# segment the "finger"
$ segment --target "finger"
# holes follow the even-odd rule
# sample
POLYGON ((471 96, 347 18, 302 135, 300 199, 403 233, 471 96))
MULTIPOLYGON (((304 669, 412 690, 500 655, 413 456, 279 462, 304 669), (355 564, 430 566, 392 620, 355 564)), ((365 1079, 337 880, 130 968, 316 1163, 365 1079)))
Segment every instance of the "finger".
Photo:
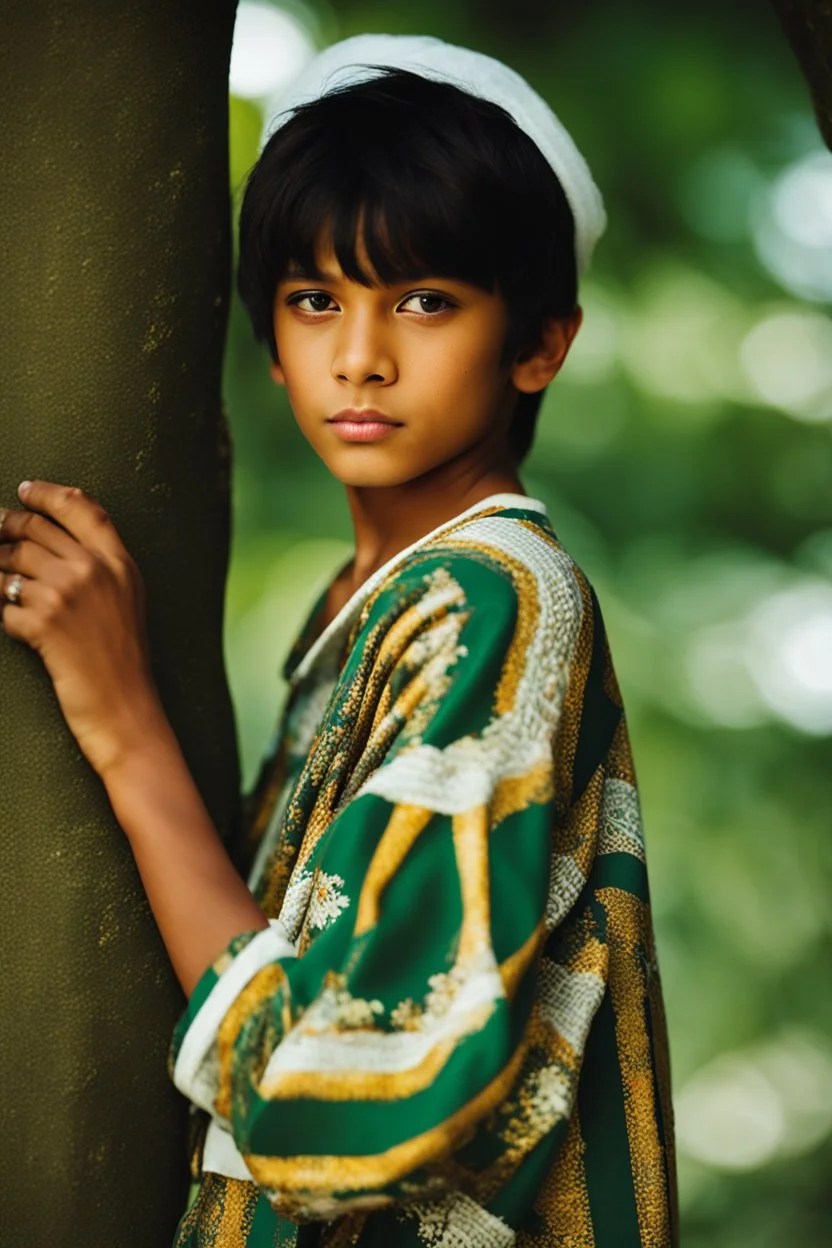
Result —
POLYGON ((0 577, 0 602, 7 602, 17 605, 20 600, 23 588, 26 583, 26 578, 15 574, 2 574, 0 577), (19 584, 15 587, 14 582, 19 581, 19 584))
POLYGON ((13 631, 10 635, 14 634, 14 625, 19 622, 14 619, 15 609, 21 610, 23 592, 26 585, 26 578, 20 577, 20 586, 14 587, 15 576, 11 574, 0 574, 0 619, 3 625, 4 631, 9 631, 6 625, 12 625, 13 631), (14 596, 6 596, 11 590, 14 596), (17 592, 13 593, 15 587, 17 592))
POLYGON ((68 558, 77 552, 77 544, 70 534, 50 520, 34 512, 26 512, 0 508, 0 543, 15 542, 25 537, 57 555, 68 558))
POLYGON ((31 540, 11 543, 0 543, 0 571, 8 573, 21 573, 28 577, 48 577, 56 561, 59 557, 31 540))
POLYGON ((22 640, 23 638, 19 628, 19 620, 15 614, 21 612, 21 608, 16 608, 11 604, 4 601, 0 601, 0 630, 15 640, 22 640))
POLYGON ((42 638, 44 626, 62 609, 63 597, 59 589, 52 585, 17 574, 0 573, 0 614, 5 632, 9 635, 26 641, 31 645, 37 645, 42 638), (12 584, 20 576, 21 585, 12 600, 7 597, 12 584))
POLYGON ((37 614, 33 611, 29 602, 23 600, 30 598, 32 582, 24 580, 19 596, 15 602, 6 599, 7 588, 12 579, 12 575, 0 575, 0 623, 4 632, 13 639, 25 641, 30 645, 34 645, 34 636, 36 628, 37 614))
POLYGON ((26 507, 54 519, 75 539, 90 550, 106 557, 124 556, 126 552, 107 512, 97 501, 78 488, 39 480, 21 483, 19 493, 26 507))

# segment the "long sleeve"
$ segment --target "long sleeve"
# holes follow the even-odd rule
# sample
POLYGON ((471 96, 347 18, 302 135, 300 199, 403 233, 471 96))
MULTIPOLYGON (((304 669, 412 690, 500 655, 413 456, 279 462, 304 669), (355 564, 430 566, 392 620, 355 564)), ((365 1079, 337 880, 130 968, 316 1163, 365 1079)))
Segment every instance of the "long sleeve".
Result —
MULTIPOLYGON (((539 1140, 562 1139, 574 1103, 586 1036, 606 990, 608 950, 575 907, 593 868, 603 805, 597 785, 587 784, 583 808, 573 800, 575 739, 592 639, 591 601, 564 556, 551 549, 542 572, 531 572, 534 559, 455 549, 451 542, 438 552, 424 552, 371 600, 358 623, 343 671, 284 818, 286 837, 301 844, 280 903, 280 925, 238 938, 198 985, 175 1036, 172 1055, 176 1085, 229 1129, 249 1171, 278 1212, 299 1222, 440 1196, 449 1188, 477 1190, 478 1198, 495 1198, 539 1140), (548 938, 567 932, 565 963, 541 975, 541 955, 548 938)), ((545 544, 529 532, 521 542, 545 544)))

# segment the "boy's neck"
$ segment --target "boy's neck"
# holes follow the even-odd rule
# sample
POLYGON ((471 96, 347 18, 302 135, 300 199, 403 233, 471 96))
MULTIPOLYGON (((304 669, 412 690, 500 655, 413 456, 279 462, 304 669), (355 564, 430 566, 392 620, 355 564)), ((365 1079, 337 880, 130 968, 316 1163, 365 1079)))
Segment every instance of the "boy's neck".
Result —
POLYGON ((474 478, 420 480, 396 487, 378 488, 346 486, 355 535, 355 557, 349 570, 352 592, 356 589, 385 562, 435 529, 489 496, 498 493, 526 493, 515 471, 509 468, 502 472, 495 469, 474 478))

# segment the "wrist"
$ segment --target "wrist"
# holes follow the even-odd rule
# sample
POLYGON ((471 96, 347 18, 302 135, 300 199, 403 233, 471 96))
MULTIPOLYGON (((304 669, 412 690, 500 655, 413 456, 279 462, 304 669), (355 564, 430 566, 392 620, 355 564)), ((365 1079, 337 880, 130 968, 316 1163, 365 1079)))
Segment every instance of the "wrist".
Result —
POLYGON ((144 690, 123 700, 118 723, 114 725, 105 748, 101 750, 95 764, 96 771, 108 789, 137 772, 158 767, 162 759, 181 754, 178 742, 155 690, 144 690))

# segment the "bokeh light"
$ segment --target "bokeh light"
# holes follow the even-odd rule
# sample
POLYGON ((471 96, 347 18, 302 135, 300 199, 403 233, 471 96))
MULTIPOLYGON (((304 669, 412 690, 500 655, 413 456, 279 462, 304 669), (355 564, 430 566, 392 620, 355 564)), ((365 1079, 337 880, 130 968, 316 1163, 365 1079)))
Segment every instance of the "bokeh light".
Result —
POLYGON ((712 721, 726 727, 746 729, 766 722, 769 717, 768 709, 745 662, 748 640, 746 627, 740 622, 731 621, 705 627, 694 632, 686 652, 685 663, 692 700, 712 721))
POLYGON ((759 197, 754 225, 754 236, 758 255, 765 266, 785 289, 801 298, 820 301, 832 301, 832 153, 819 149, 785 168, 765 194, 759 197))
POLYGON ((698 1071, 683 1085, 676 1098, 677 1138, 682 1153, 712 1168, 727 1170, 753 1170, 771 1163, 778 1155, 796 1154, 818 1144, 832 1129, 832 1052, 822 1038, 796 1028, 750 1049, 720 1055, 698 1071))
POLYGON ((814 311, 792 308, 765 316, 745 336, 740 349, 741 360, 747 376, 762 400, 789 413, 796 418, 808 421, 823 421, 832 419, 832 320, 814 311))
POLYGON ((750 616, 750 644, 748 658, 750 669, 761 695, 774 712, 794 726, 808 733, 825 735, 832 732, 832 582, 808 580, 774 595, 760 603, 750 616))
POLYGON ((739 1056, 730 1055, 718 1059, 687 1082, 676 1097, 677 1138, 680 1149, 697 1160, 718 1168, 731 1169, 754 1169, 772 1160, 784 1133, 783 1108, 770 1082, 751 1063, 739 1056))
POLYGON ((691 419, 709 420, 713 414, 712 403, 731 396, 741 401, 749 398, 749 388, 739 364, 738 352, 746 324, 745 310, 732 293, 709 277, 677 262, 667 261, 646 265, 638 283, 635 302, 621 319, 621 359, 636 384, 654 394, 697 408, 689 414, 691 419))
POLYGON ((580 300, 584 314, 582 325, 570 349, 561 374, 564 380, 593 384, 609 378, 616 370, 619 347, 621 308, 613 294, 596 282, 588 279, 583 282, 580 300))
POLYGON ((229 74, 230 91, 240 98, 262 100, 280 93, 301 71, 314 54, 315 45, 309 31, 295 15, 268 4, 242 0, 237 11, 229 74))

